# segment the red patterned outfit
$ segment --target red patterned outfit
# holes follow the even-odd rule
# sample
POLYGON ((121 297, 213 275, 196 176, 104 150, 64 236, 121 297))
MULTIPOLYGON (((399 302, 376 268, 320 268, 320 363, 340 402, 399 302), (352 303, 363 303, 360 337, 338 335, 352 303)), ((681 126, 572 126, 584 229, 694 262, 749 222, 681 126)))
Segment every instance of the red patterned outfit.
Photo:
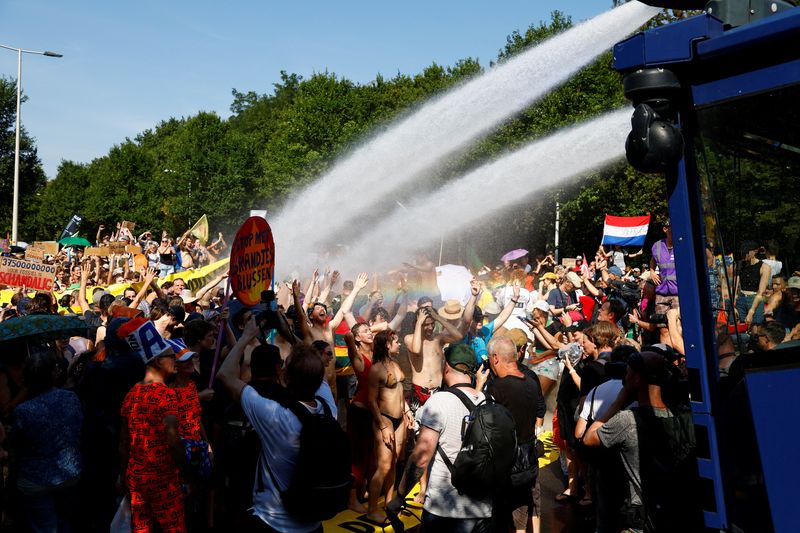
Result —
POLYGON ((176 387, 172 389, 175 393, 177 397, 177 409, 179 433, 182 438, 198 441, 202 440, 201 425, 201 405, 199 399, 197 388, 194 382, 190 381, 186 387, 176 387))
POLYGON ((153 529, 153 522, 157 522, 164 533, 186 533, 186 527, 179 471, 168 443, 164 425, 164 418, 169 415, 178 416, 178 401, 175 391, 162 383, 141 383, 134 386, 125 398, 120 415, 125 418, 130 436, 130 455, 127 467, 126 478, 131 500, 131 528, 133 533, 150 533, 153 529))

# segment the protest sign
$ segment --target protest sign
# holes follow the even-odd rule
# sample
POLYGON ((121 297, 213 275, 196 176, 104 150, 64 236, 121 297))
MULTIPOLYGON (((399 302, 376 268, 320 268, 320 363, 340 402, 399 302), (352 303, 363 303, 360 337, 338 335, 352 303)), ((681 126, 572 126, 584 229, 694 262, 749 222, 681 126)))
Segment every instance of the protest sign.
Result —
POLYGON ((274 273, 274 241, 271 229, 268 223, 262 217, 249 217, 237 232, 232 247, 230 263, 229 277, 233 294, 245 305, 257 305, 260 301, 261 292, 271 287, 274 273))
POLYGON ((133 245, 127 245, 123 242, 110 242, 109 246, 101 247, 87 247, 84 251, 84 255, 89 257, 94 256, 103 257, 113 255, 120 255, 126 253, 137 253, 141 252, 140 247, 133 245))
POLYGON ((56 266, 16 259, 11 257, 0 257, 0 284, 16 287, 26 287, 30 289, 45 291, 52 291, 56 272, 56 266))
POLYGON ((25 251, 25 258, 30 260, 43 261, 46 255, 53 256, 58 255, 58 243, 54 241, 34 241, 34 243, 28 246, 25 251))
POLYGON ((574 268, 576 265, 576 259, 574 258, 563 258, 562 261, 562 265, 570 269, 574 268))

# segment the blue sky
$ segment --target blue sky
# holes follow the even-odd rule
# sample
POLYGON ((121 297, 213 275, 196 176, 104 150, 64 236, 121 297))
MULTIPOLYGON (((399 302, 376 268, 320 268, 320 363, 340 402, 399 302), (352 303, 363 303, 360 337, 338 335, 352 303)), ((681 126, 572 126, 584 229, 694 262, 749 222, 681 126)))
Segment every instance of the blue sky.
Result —
MULTIPOLYGON (((464 57, 477 57, 485 67, 494 58, 510 32, 549 19, 551 10, 559 9, 579 21, 611 9, 612 0, 443 1, 301 1, 297 2, 176 0, 109 1, 105 0, 1 0, 0 5, 0 44, 37 50, 52 50, 65 55, 60 59, 24 54, 21 86, 30 99, 22 107, 22 122, 36 141, 48 177, 53 178, 62 159, 86 163, 107 153, 110 147, 170 117, 190 116, 203 109, 228 117, 232 87, 242 91, 270 92, 282 69, 305 76, 326 70, 358 82, 369 82, 377 74, 416 73, 433 62, 447 66, 464 57)), ((0 49, 0 75, 16 78, 17 58, 15 52, 0 49)))

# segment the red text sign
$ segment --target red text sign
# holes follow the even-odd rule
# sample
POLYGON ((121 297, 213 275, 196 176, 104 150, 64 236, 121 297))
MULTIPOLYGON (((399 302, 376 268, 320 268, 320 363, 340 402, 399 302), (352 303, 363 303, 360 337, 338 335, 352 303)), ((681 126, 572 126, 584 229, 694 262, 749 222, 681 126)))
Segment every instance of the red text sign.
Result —
POLYGON ((0 257, 0 284, 16 287, 25 287, 29 289, 44 291, 52 291, 57 266, 40 263, 16 259, 11 257, 0 257))
POLYGON ((261 292, 271 287, 274 270, 274 241, 271 229, 268 223, 262 217, 249 217, 237 232, 232 246, 229 275, 233 294, 244 304, 250 306, 258 304, 261 299, 261 292))

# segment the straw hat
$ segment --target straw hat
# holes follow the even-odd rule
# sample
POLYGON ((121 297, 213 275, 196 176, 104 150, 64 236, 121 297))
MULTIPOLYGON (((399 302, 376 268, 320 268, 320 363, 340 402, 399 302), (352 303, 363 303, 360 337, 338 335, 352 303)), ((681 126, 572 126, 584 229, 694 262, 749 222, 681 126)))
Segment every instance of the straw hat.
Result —
POLYGON ((440 316, 446 319, 455 320, 461 318, 464 308, 457 300, 447 300, 444 306, 439 309, 438 312, 440 316))

